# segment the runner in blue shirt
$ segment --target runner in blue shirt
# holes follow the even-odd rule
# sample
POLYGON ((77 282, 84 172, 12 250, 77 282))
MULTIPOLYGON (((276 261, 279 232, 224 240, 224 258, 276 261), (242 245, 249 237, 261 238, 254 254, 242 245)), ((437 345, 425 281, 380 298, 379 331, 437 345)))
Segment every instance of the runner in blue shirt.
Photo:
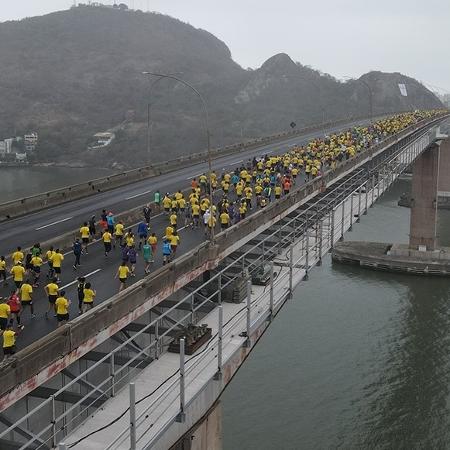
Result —
POLYGON ((163 244, 162 248, 163 258, 163 265, 167 264, 170 261, 172 253, 171 245, 169 241, 165 238, 163 238, 163 244))
POLYGON ((145 221, 141 221, 138 226, 137 233, 139 237, 139 250, 141 249, 143 244, 147 241, 148 233, 148 226, 146 222, 145 221))

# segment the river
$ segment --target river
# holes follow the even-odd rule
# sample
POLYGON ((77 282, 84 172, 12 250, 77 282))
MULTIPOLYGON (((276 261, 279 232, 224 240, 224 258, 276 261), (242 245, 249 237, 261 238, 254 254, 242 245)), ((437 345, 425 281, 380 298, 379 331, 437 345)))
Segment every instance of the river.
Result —
POLYGON ((97 168, 40 167, 39 166, 25 166, 21 167, 0 167, 0 190, 1 194, 0 203, 59 188, 65 186, 75 184, 111 174, 112 170, 97 168))
MULTIPOLYGON (((374 272, 356 267, 332 264, 329 255, 321 267, 313 268, 309 281, 302 283, 296 290, 293 300, 286 304, 222 396, 224 450, 302 449, 432 449, 448 448, 450 440, 450 319, 449 296, 450 280, 374 272)), ((401 193, 409 189, 409 181, 399 180, 354 228, 353 232, 345 234, 346 240, 360 240, 408 242, 409 209, 398 207, 396 203, 401 193)), ((450 211, 440 211, 438 230, 442 246, 450 243, 450 211)))
MULTIPOLYGON (((222 396, 224 450, 321 449, 335 448, 350 449, 378 449, 447 448, 450 441, 450 337, 449 280, 373 272, 351 266, 332 265, 328 256, 321 266, 311 271, 310 279, 296 289, 293 300, 287 303, 222 396)), ((34 167, 0 169, 0 187, 4 201, 107 175, 107 170, 34 167)), ((409 181, 399 180, 347 236, 347 240, 364 240, 408 242, 409 210, 396 205, 399 195, 409 189, 409 181)), ((442 245, 450 245, 450 211, 439 211, 439 235, 442 245)))

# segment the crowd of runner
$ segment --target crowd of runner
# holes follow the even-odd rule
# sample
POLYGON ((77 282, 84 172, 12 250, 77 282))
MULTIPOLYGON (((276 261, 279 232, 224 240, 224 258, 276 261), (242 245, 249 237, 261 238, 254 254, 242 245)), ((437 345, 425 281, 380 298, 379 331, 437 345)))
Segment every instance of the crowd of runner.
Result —
MULTIPOLYGON (((264 156, 250 160, 231 171, 205 173, 191 180, 190 186, 186 190, 162 194, 156 190, 153 205, 149 204, 142 209, 142 220, 136 227, 116 220, 113 213, 103 210, 99 222, 93 215, 80 226, 79 235, 73 243, 70 261, 73 270, 77 271, 81 263, 81 257, 86 258, 89 253, 89 244, 101 239, 105 258, 113 252, 119 263, 115 276, 119 283, 119 292, 125 288, 130 278, 136 276, 136 265, 141 257, 145 274, 149 274, 160 251, 163 266, 173 260, 181 243, 180 231, 186 229, 202 229, 206 237, 210 238, 215 231, 224 230, 246 218, 252 210, 264 209, 272 202, 290 193, 296 184, 320 177, 325 171, 335 169, 340 162, 349 159, 386 138, 422 120, 437 115, 440 111, 415 111, 380 120, 369 126, 358 126, 343 132, 311 140, 306 146, 293 146, 284 154, 264 156), (151 218, 156 213, 166 215, 167 223, 163 233, 159 235, 152 229, 151 218)), ((19 246, 13 251, 9 263, 4 255, 0 257, 0 278, 6 287, 10 274, 13 282, 9 297, 2 298, 0 304, 0 328, 3 332, 3 347, 5 356, 14 353, 17 334, 24 328, 20 318, 28 308, 31 318, 35 318, 33 303, 35 290, 43 289, 48 300, 48 307, 44 318, 54 316, 59 326, 68 321, 70 301, 64 290, 59 287, 62 269, 67 257, 57 248, 42 249, 38 242, 26 252, 19 246), (42 271, 45 266, 44 282, 41 284, 42 271)), ((81 314, 92 308, 95 301, 96 289, 82 276, 77 278, 78 310, 81 314)))

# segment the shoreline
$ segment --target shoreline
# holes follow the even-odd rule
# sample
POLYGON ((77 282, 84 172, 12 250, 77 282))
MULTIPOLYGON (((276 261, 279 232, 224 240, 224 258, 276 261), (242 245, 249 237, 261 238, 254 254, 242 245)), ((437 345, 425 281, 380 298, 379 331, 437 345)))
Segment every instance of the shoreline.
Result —
MULTIPOLYGON (((86 164, 81 162, 77 163, 63 163, 41 162, 36 163, 20 162, 6 162, 4 163, 0 163, 0 168, 30 168, 39 167, 43 168, 50 167, 64 168, 73 169, 78 169, 93 168, 86 164)), ((109 167, 100 167, 96 166, 96 169, 103 170, 108 170, 112 171, 115 170, 109 167)))

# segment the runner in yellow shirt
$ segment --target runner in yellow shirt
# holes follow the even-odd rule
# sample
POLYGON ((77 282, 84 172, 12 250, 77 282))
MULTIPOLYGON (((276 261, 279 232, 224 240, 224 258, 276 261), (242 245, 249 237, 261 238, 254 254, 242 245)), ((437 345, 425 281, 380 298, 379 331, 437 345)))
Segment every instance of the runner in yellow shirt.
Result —
POLYGON ((134 245, 135 241, 133 232, 131 230, 129 231, 128 231, 124 237, 125 238, 126 246, 130 248, 134 245))
POLYGON ((15 284, 17 288, 20 288, 24 278, 25 270, 23 266, 21 261, 18 261, 11 269, 10 273, 13 275, 13 279, 15 284))
POLYGON ((5 359, 12 355, 14 355, 16 351, 16 346, 15 348, 17 333, 12 329, 12 324, 8 324, 5 331, 3 333, 3 350, 5 358, 5 359))
POLYGON ((166 214, 169 214, 172 203, 172 201, 168 193, 167 193, 163 199, 162 204, 163 202, 163 207, 166 214))
POLYGON ((62 290, 59 295, 55 302, 56 312, 58 323, 58 327, 62 326, 65 322, 69 321, 69 313, 68 309, 70 305, 71 302, 66 298, 65 297, 65 292, 66 291, 62 290))
POLYGON ((90 232, 87 221, 86 223, 85 221, 83 225, 80 229, 80 233, 83 247, 86 254, 88 254, 88 248, 90 232))
POLYGON ((170 240, 170 238, 175 230, 175 229, 172 225, 168 225, 166 228, 165 233, 165 237, 170 240))
POLYGON ((53 253, 52 260, 53 270, 54 270, 57 281, 58 282, 60 281, 60 277, 62 268, 62 261, 64 260, 64 256, 60 251, 59 249, 56 249, 54 255, 53 253))
POLYGON ((18 262, 23 262, 24 258, 24 254, 22 251, 20 245, 15 252, 14 251, 11 257, 14 265, 17 265, 18 262))
POLYGON ((45 318, 48 319, 48 313, 52 311, 52 309, 55 314, 55 318, 56 317, 56 313, 55 304, 57 297, 58 299, 59 288, 57 284, 56 283, 56 278, 54 278, 51 282, 46 285, 44 289, 48 297, 48 308, 46 312, 45 313, 45 318))
POLYGON ((0 330, 2 331, 6 330, 11 312, 10 306, 5 302, 7 302, 7 298, 0 297, 0 330))
POLYGON ((172 254, 172 258, 174 258, 176 254, 177 249, 180 242, 180 237, 175 229, 173 233, 170 237, 169 240, 171 246, 172 254))
POLYGON ((121 265, 119 267, 117 272, 115 276, 116 280, 118 277, 120 282, 119 292, 121 292, 126 286, 126 282, 128 277, 130 273, 130 270, 125 261, 122 261, 121 265))
POLYGON ((177 201, 178 203, 183 197, 183 195, 181 191, 179 189, 175 194, 175 198, 177 201))
POLYGON ((7 274, 6 276, 7 267, 6 263, 5 256, 1 256, 0 259, 0 280, 3 279, 3 283, 5 287, 8 283, 7 282, 7 274))
POLYGON ((280 199, 281 197, 282 191, 282 187, 278 184, 277 184, 274 189, 275 197, 275 199, 280 199))
POLYGON ((192 228, 198 228, 199 226, 200 211, 200 207, 197 202, 197 204, 192 204, 191 209, 192 207, 192 217, 193 221, 192 228))
POLYGON ((178 203, 175 197, 174 195, 171 201, 171 211, 172 215, 173 213, 177 214, 178 210, 178 203))
POLYGON ((115 237, 115 241, 114 248, 117 243, 120 246, 122 246, 122 242, 124 234, 124 225, 121 220, 115 225, 115 229, 114 233, 115 237))
POLYGON ((172 213, 169 218, 170 224, 171 226, 175 228, 177 224, 177 215, 176 213, 172 213))
POLYGON ((90 281, 89 283, 88 281, 85 285, 83 292, 84 295, 83 300, 83 311, 84 313, 88 310, 93 308, 94 303, 94 299, 96 295, 96 291, 92 289, 90 281))
POLYGON ((227 229, 229 225, 230 218, 229 214, 225 211, 223 211, 219 216, 221 228, 223 230, 227 229))
POLYGON ((103 233, 102 238, 104 245, 104 252, 106 258, 111 250, 112 244, 112 234, 107 230, 103 233))
POLYGON ((157 248, 157 244, 158 240, 156 234, 154 233, 153 232, 149 238, 148 237, 148 242, 152 249, 153 259, 155 256, 157 248))
POLYGON ((247 205, 245 200, 243 199, 240 204, 239 208, 240 220, 245 219, 247 211, 247 205))
POLYGON ((20 289, 20 297, 22 309, 23 312, 28 306, 30 308, 31 316, 31 318, 35 318, 34 309, 32 300, 33 288, 31 285, 29 280, 27 279, 22 285, 20 289))
POLYGON ((48 266, 48 269, 47 278, 51 279, 54 275, 54 272, 52 260, 53 256, 55 253, 53 246, 52 245, 46 253, 46 258, 48 266))
POLYGON ((41 267, 43 263, 42 257, 38 256, 33 256, 31 259, 31 264, 33 268, 34 279, 33 286, 37 288, 39 284, 38 284, 41 272, 41 267))

